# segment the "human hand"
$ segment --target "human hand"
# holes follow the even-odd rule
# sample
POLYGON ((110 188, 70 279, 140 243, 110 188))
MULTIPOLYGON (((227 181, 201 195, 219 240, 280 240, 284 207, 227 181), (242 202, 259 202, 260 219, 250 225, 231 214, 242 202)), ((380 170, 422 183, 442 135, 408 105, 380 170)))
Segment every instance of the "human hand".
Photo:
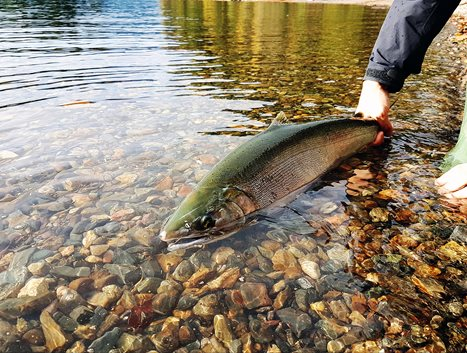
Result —
POLYGON ((393 132, 393 127, 388 116, 390 106, 389 105, 389 93, 379 82, 367 80, 363 82, 359 102, 356 109, 355 117, 360 118, 363 120, 376 120, 378 123, 382 131, 378 132, 373 145, 378 145, 383 143, 384 135, 391 136, 393 132))
POLYGON ((456 166, 451 169, 447 172, 443 174, 440 178, 436 179, 435 183, 439 188, 438 192, 448 198, 453 199, 467 199, 467 163, 463 163, 456 166))

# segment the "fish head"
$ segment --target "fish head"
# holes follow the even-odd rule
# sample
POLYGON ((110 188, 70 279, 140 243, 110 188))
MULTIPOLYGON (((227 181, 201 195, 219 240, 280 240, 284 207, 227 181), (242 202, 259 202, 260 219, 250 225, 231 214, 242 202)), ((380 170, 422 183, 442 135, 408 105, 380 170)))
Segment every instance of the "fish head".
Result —
POLYGON ((169 251, 203 245, 226 237, 234 233, 246 223, 246 216, 256 210, 256 206, 244 192, 238 189, 229 187, 221 188, 210 187, 212 188, 201 187, 195 190, 186 197, 174 213, 165 222, 160 233, 161 240, 167 242, 169 251))

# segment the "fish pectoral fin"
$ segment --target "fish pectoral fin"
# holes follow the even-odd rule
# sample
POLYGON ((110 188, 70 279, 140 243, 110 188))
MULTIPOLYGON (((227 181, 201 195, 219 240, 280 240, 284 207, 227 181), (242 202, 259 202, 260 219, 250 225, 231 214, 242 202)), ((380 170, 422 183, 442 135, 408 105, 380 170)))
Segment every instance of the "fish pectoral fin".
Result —
POLYGON ((287 125, 289 122, 287 117, 283 111, 280 111, 274 119, 268 128, 269 129, 283 125, 287 125))

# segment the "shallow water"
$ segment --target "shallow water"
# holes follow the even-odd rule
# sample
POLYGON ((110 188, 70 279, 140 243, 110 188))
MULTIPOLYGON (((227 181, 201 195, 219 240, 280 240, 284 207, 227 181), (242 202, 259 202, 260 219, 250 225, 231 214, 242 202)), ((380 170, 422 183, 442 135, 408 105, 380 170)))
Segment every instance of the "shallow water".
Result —
MULTIPOLYGON (((423 74, 410 79, 393 108, 396 135, 382 147, 354 157, 277 213, 274 221, 264 221, 226 240, 209 245, 206 252, 193 249, 165 257, 163 246, 154 238, 164 220, 217 160, 255 133, 265 128, 277 112, 284 111, 291 120, 299 122, 332 117, 350 117, 356 104, 366 60, 386 11, 358 6, 295 3, 176 1, 0 1, 0 271, 0 316, 18 328, 2 325, 14 338, 2 351, 27 351, 31 345, 62 351, 79 341, 85 348, 102 336, 125 352, 147 351, 156 347, 160 352, 201 345, 205 352, 225 349, 249 351, 294 351, 309 348, 311 353, 337 347, 354 352, 413 348, 413 352, 459 352, 465 344, 465 232, 449 237, 456 226, 465 224, 465 215, 455 206, 440 202, 433 185, 443 155, 455 142, 457 123, 454 119, 462 107, 456 76, 460 66, 449 51, 443 34, 427 55, 423 74), (179 309, 160 296, 186 297, 189 292, 204 299, 198 288, 227 269, 238 268, 242 275, 227 288, 212 290, 221 305, 207 314, 188 308, 179 309), (64 324, 63 316, 72 317, 71 310, 80 306, 102 306, 117 317, 112 325, 94 325, 94 331, 86 334, 64 324), (46 333, 51 324, 39 313, 45 307, 69 338, 55 347, 46 333), (214 326, 223 331, 220 321, 226 319, 234 332, 230 342, 212 333, 213 314, 224 315, 214 326), (265 283, 268 292, 259 306, 250 303, 247 282, 257 294, 265 283), (114 285, 106 298, 96 280, 109 272, 115 273, 105 284, 114 285), (139 322, 138 312, 150 299, 151 324, 139 322), (303 328, 292 327, 300 312, 278 311, 287 307, 306 311, 303 328), (90 277, 93 285, 83 289, 71 280, 90 277), (181 293, 180 283, 185 284, 193 271, 200 276, 181 293), (142 344, 138 351, 123 345, 135 337, 142 344), (32 277, 42 281, 42 291, 29 289, 32 277), (72 288, 81 293, 80 299, 72 300, 64 294, 72 288), (194 335, 184 341, 178 331, 181 326, 194 335), (163 336, 177 337, 176 344, 164 346, 163 336), (137 273, 131 279, 121 275, 123 267, 137 273), (46 335, 46 340, 32 341, 31 332, 46 335), (22 294, 44 299, 32 304, 27 301, 22 294), (178 283, 160 286, 160 279, 174 279, 178 283), (38 262, 46 270, 23 269, 38 262), (60 266, 89 269, 69 273, 60 266), (239 292, 242 304, 231 302, 239 292), (112 334, 125 339, 113 342, 112 334), (140 276, 150 279, 141 285, 140 276), (212 269, 204 274, 202 266, 212 269)), ((88 319, 80 323, 91 331, 88 319)))

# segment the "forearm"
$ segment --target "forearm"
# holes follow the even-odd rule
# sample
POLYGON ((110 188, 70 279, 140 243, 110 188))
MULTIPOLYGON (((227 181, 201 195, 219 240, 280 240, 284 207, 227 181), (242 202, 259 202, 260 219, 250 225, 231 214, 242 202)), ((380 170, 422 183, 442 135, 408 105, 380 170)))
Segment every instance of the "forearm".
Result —
POLYGON ((395 0, 390 9, 383 24, 372 52, 364 79, 380 82, 389 92, 396 92, 401 89, 405 80, 410 74, 419 73, 426 51, 433 40, 443 27, 461 0, 395 0))

